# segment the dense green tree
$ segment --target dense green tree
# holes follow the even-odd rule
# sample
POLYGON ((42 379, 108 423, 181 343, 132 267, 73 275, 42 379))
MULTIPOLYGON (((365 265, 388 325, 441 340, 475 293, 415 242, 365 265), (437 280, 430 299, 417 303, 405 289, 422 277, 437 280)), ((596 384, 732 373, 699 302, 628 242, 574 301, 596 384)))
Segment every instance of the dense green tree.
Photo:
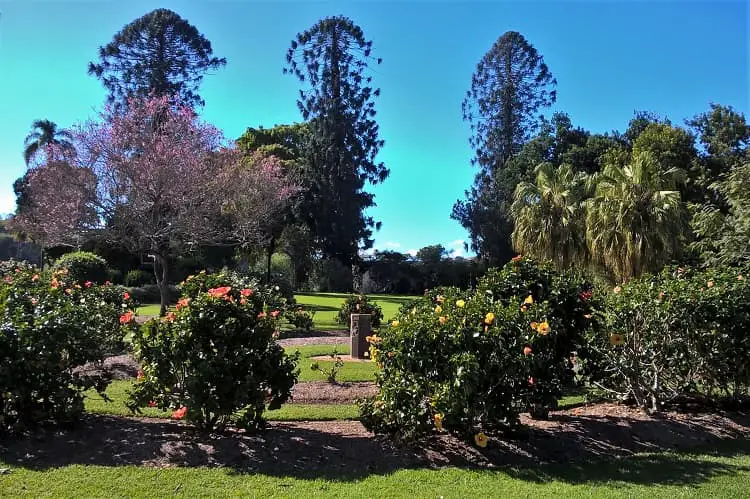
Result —
MULTIPOLYGON (((238 148, 251 156, 259 154, 266 157, 271 156, 279 159, 289 177, 294 178, 303 184, 307 184, 305 177, 309 172, 304 159, 304 151, 309 138, 309 126, 305 123, 296 123, 289 125, 277 125, 271 128, 248 128, 236 142, 238 148)), ((267 226, 269 231, 265 250, 266 254, 266 281, 271 281, 271 260, 274 253, 280 250, 291 254, 294 267, 295 282, 303 282, 311 266, 310 244, 302 245, 308 254, 303 257, 301 247, 293 247, 288 252, 278 245, 283 233, 288 229, 307 235, 309 231, 305 230, 303 214, 308 212, 304 196, 297 196, 286 207, 282 213, 278 213, 272 224, 267 226)), ((309 238, 295 237, 291 232, 280 242, 296 245, 309 238)))
POLYGON ((63 149, 73 150, 72 138, 70 133, 66 130, 58 128, 57 124, 49 120, 43 119, 32 122, 31 131, 24 139, 24 160, 27 166, 28 166, 32 159, 47 146, 56 145, 63 149))
POLYGON ((539 109, 551 105, 556 99, 556 82, 540 54, 519 32, 508 31, 502 35, 479 62, 472 78, 471 87, 468 91, 462 105, 464 119, 470 123, 472 134, 470 141, 475 153, 474 162, 482 168, 491 171, 502 167, 511 156, 518 152, 538 126, 537 115, 539 109))
POLYGON ((552 144, 547 144, 553 131, 550 127, 544 128, 539 140, 533 145, 542 156, 530 166, 518 165, 508 166, 509 160, 515 155, 523 152, 524 145, 540 125, 537 114, 541 108, 551 105, 556 99, 556 82, 540 54, 522 35, 516 32, 505 32, 479 62, 462 105, 464 120, 469 122, 471 129, 470 144, 474 151, 473 163, 480 168, 473 185, 466 193, 466 199, 455 203, 451 216, 467 229, 470 235, 472 248, 492 264, 499 264, 512 255, 511 235, 513 226, 508 213, 516 186, 538 162, 549 160, 552 144))
POLYGON ((298 34, 287 53, 287 65, 283 70, 294 75, 305 85, 297 102, 304 119, 308 122, 310 133, 305 149, 304 157, 308 173, 305 177, 305 204, 308 208, 305 220, 322 255, 337 259, 345 264, 357 264, 358 250, 372 247, 372 230, 380 225, 371 217, 364 214, 366 209, 375 206, 373 194, 364 190, 367 183, 372 185, 385 181, 390 171, 375 159, 384 142, 378 137, 379 129, 375 119, 374 98, 379 95, 379 89, 371 89, 370 67, 382 61, 371 56, 372 42, 365 39, 362 30, 349 19, 339 16, 322 19, 304 32, 298 34))
POLYGON ((88 73, 100 79, 108 92, 108 102, 121 107, 130 97, 169 96, 177 103, 193 107, 204 103, 197 91, 206 72, 220 68, 226 64, 226 59, 214 57, 211 43, 192 25, 173 11, 166 9, 156 9, 128 24, 116 34, 111 42, 99 49, 99 62, 89 62, 88 73))
POLYGON ((687 225, 686 211, 677 186, 685 180, 685 171, 675 168, 663 169, 650 152, 641 152, 624 167, 611 164, 592 177, 590 184, 594 189, 593 196, 587 201, 586 238, 591 259, 605 266, 616 280, 623 280, 649 272, 657 271, 679 253, 687 225))
POLYGON ((585 235, 585 216, 583 203, 585 195, 584 176, 580 173, 576 173, 570 165, 555 166, 550 163, 542 163, 535 169, 536 182, 520 182, 515 193, 515 199, 511 207, 511 214, 514 222, 513 243, 517 252, 541 260, 551 260, 560 268, 584 264, 587 259, 585 235))

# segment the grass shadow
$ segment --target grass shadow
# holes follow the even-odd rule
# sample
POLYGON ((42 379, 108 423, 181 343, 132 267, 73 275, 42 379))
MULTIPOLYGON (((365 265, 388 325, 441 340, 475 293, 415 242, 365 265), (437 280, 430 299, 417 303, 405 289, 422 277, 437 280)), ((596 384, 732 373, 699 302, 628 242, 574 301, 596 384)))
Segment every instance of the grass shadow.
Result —
POLYGON ((749 426, 747 415, 736 416, 736 425, 717 425, 716 419, 654 420, 635 421, 629 418, 558 415, 545 427, 530 427, 523 438, 512 440, 494 436, 491 445, 481 451, 448 435, 435 436, 417 444, 397 447, 383 438, 364 432, 357 422, 273 423, 266 432, 256 435, 233 432, 222 435, 202 435, 181 424, 171 421, 87 415, 77 427, 66 431, 46 430, 31 436, 0 441, 0 461, 8 465, 40 470, 77 464, 112 466, 135 465, 158 466, 199 466, 228 468, 234 473, 262 473, 270 476, 339 481, 354 481, 374 474, 385 475, 401 469, 437 468, 446 466, 502 473, 525 481, 542 483, 556 481, 574 484, 600 483, 698 485, 716 476, 750 472, 750 467, 714 458, 750 455, 749 426))

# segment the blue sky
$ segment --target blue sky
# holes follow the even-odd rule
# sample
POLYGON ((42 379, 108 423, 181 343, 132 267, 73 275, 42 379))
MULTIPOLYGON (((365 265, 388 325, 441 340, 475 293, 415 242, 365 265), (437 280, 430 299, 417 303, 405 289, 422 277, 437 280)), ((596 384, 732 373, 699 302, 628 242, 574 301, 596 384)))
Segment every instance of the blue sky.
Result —
POLYGON ((449 217, 452 205, 473 180, 467 125, 461 119, 461 103, 477 62, 504 31, 518 30, 540 51, 558 82, 558 102, 548 113, 559 110, 569 113, 574 124, 599 133, 624 128, 635 110, 650 110, 679 122, 707 109, 710 102, 718 102, 748 113, 748 8, 746 2, 599 1, 431 2, 293 2, 289 1, 243 2, 4 1, 0 0, 0 214, 13 211, 12 181, 23 173, 22 144, 33 119, 47 118, 64 127, 95 115, 106 96, 98 80, 86 74, 87 64, 123 25, 155 8, 169 7, 196 26, 213 44, 215 55, 228 58, 228 66, 205 78, 201 93, 206 102, 202 117, 222 129, 228 138, 236 138, 249 126, 269 126, 301 120, 295 102, 299 85, 292 76, 282 74, 285 53, 293 36, 324 16, 343 14, 353 19, 374 43, 374 55, 384 59, 372 77, 382 93, 376 104, 384 147, 378 157, 392 170, 388 180, 374 189, 378 206, 371 211, 384 225, 376 237, 376 248, 408 251, 439 242, 459 253, 467 232, 449 217))

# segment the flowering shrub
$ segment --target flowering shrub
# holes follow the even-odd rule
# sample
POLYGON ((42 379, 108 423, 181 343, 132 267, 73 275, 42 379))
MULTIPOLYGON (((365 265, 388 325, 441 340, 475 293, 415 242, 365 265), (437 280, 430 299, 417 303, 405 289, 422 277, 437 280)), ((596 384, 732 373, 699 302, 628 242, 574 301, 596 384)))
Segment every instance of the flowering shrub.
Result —
POLYGON ((88 376, 74 368, 90 362, 101 362, 108 350, 121 348, 123 335, 119 316, 133 304, 118 288, 111 286, 98 286, 91 281, 74 282, 65 269, 51 273, 41 272, 30 266, 20 266, 11 273, 5 272, 0 281, 0 396, 0 431, 16 431, 47 420, 58 422, 71 421, 83 411, 83 391, 95 387, 101 394, 109 381, 101 377, 88 376))
POLYGON ((78 251, 65 254, 56 260, 53 266, 53 270, 58 270, 67 269, 69 278, 75 281, 83 282, 90 281, 101 285, 109 279, 109 270, 108 265, 105 259, 94 253, 82 251, 78 251))
POLYGON ((311 331, 314 325, 314 311, 307 311, 299 306, 298 307, 289 309, 284 315, 285 319, 297 329, 307 332, 311 331))
POLYGON ((745 277, 748 272, 731 268, 700 271, 689 269, 667 269, 657 276, 646 276, 616 287, 608 295, 606 312, 607 332, 599 337, 596 346, 605 358, 608 375, 601 382, 602 386, 625 397, 632 397, 639 406, 658 411, 663 403, 689 396, 712 400, 724 398, 736 399, 748 395, 750 386, 750 336, 750 287, 745 277))
POLYGON ((350 318, 351 314, 371 314, 371 325, 375 328, 379 327, 383 317, 383 313, 381 307, 374 302, 369 302, 367 295, 350 295, 343 303, 337 317, 337 323, 350 326, 350 318))
POLYGON ((557 275, 522 258, 507 265, 502 270, 489 272, 474 292, 451 288, 430 291, 370 340, 373 345, 371 357, 381 368, 377 375, 380 391, 375 397, 360 402, 361 421, 371 431, 390 434, 398 438, 411 439, 434 430, 446 430, 474 440, 477 445, 484 446, 487 442, 483 430, 516 426, 519 413, 528 410, 534 415, 543 416, 555 405, 564 385, 573 379, 575 357, 585 345, 585 332, 597 326, 592 313, 596 299, 585 282, 566 275, 557 275))
POLYGON ((276 341, 279 312, 265 300, 274 293, 260 288, 235 286, 236 279, 223 275, 200 274, 184 282, 182 298, 177 303, 176 310, 160 320, 152 319, 134 332, 133 343, 136 355, 142 361, 142 372, 132 391, 129 407, 136 412, 140 407, 151 406, 174 410, 174 418, 183 418, 206 431, 223 429, 235 414, 238 426, 251 430, 263 425, 262 415, 267 403, 269 409, 275 409, 288 399, 298 375, 295 356, 288 356, 276 341))

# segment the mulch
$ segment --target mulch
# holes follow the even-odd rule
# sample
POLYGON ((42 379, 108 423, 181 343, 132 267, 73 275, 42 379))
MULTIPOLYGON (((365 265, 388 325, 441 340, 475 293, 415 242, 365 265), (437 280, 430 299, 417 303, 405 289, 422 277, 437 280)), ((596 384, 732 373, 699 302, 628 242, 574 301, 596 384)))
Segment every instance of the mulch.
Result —
POLYGON ((367 397, 373 396, 378 392, 378 388, 376 384, 372 382, 345 382, 333 384, 326 382, 302 382, 295 384, 292 390, 292 402, 302 404, 331 404, 354 403, 357 399, 367 397))
POLYGON ((76 427, 66 430, 44 429, 30 436, 0 441, 0 460, 11 466, 44 469, 74 464, 114 466, 135 465, 158 467, 191 466, 226 467, 241 472, 260 472, 271 475, 334 479, 350 479, 407 468, 437 468, 447 466, 478 468, 501 468, 507 473, 528 479, 549 481, 559 472, 567 479, 593 480, 598 478, 581 474, 596 473, 598 467, 584 466, 586 462, 601 462, 608 471, 597 479, 612 478, 612 465, 616 473, 631 473, 621 479, 634 480, 639 471, 649 468, 652 481, 654 466, 664 466, 664 477, 689 481, 685 476, 689 471, 699 481, 719 471, 716 463, 701 460, 695 470, 673 469, 677 464, 666 454, 653 455, 621 465, 612 460, 643 452, 707 450, 718 453, 728 445, 736 452, 739 445, 750 451, 750 415, 741 413, 705 414, 687 414, 668 412, 653 416, 623 405, 606 403, 553 412, 549 421, 522 420, 528 428, 520 435, 491 434, 488 448, 482 449, 446 434, 435 435, 415 444, 398 446, 383 437, 372 435, 357 421, 309 422, 271 422, 266 431, 253 435, 231 430, 219 435, 201 435, 182 422, 142 418, 128 418, 88 414, 76 427))

